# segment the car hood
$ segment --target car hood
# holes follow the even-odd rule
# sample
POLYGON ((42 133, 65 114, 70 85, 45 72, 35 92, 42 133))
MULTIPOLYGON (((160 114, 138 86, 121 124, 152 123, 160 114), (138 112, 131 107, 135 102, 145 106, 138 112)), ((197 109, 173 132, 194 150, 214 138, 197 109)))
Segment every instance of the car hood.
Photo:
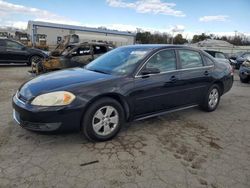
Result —
POLYGON ((43 55, 44 57, 48 57, 49 53, 50 52, 45 51, 35 48, 29 48, 29 50, 28 48, 29 52, 33 53, 37 53, 43 55))
POLYGON ((19 94, 27 100, 29 100, 41 94, 50 92, 55 91, 59 91, 60 89, 65 90, 76 84, 87 84, 94 83, 114 78, 116 76, 95 72, 91 71, 81 68, 72 68, 74 69, 69 69, 63 70, 41 75, 27 82, 21 86, 19 90, 19 94))

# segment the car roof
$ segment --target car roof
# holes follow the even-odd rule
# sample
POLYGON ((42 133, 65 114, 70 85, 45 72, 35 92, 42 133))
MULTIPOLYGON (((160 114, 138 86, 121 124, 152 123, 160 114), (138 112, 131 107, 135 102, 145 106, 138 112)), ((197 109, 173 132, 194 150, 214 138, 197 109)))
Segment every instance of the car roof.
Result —
POLYGON ((139 48, 152 49, 156 50, 157 49, 165 49, 172 48, 187 49, 198 51, 200 51, 199 49, 195 48, 185 45, 181 45, 165 44, 138 44, 134 45, 123 46, 120 48, 136 48, 134 49, 139 48))
POLYGON ((154 50, 169 49, 167 48, 171 49, 172 48, 179 49, 194 50, 192 51, 202 52, 202 50, 200 50, 200 49, 185 45, 181 45, 165 44, 134 44, 136 45, 131 45, 119 47, 122 48, 132 48, 137 49, 135 48, 140 49, 138 48, 143 49, 141 48, 147 49, 154 50))
POLYGON ((205 50, 203 51, 210 52, 219 53, 223 53, 223 52, 212 50, 205 50))

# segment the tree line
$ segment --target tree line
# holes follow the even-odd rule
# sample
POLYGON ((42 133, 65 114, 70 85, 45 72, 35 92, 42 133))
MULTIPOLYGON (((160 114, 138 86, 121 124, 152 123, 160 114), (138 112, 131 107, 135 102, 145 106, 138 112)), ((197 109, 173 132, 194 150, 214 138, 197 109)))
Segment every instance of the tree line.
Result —
POLYGON ((213 34, 208 35, 204 33, 203 33, 199 35, 194 35, 192 39, 190 40, 185 39, 182 34, 177 34, 176 36, 172 37, 172 35, 168 33, 155 33, 139 31, 136 35, 136 42, 140 44, 177 44, 196 43, 207 39, 211 39, 220 40, 226 41, 234 45, 250 45, 250 41, 248 37, 243 34, 232 36, 216 36, 213 34))

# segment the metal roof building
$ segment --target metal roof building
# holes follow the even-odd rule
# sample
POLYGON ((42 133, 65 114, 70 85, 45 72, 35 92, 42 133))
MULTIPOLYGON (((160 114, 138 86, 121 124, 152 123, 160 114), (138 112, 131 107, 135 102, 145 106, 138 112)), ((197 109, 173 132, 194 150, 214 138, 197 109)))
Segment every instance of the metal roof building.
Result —
POLYGON ((29 21, 28 24, 27 31, 30 36, 33 43, 36 41, 36 36, 40 34, 45 34, 47 37, 47 44, 50 46, 54 46, 58 44, 63 38, 64 36, 69 35, 75 34, 79 36, 81 42, 99 41, 112 43, 117 46, 128 45, 134 44, 135 42, 135 34, 129 32, 125 32, 100 28, 94 28, 78 26, 62 24, 58 24, 45 22, 35 21, 29 21))

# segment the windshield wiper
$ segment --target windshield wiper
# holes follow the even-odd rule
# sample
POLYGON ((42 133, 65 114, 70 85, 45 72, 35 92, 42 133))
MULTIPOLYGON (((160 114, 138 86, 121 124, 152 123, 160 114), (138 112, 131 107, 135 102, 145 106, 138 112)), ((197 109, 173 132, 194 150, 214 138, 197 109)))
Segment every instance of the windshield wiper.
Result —
POLYGON ((107 74, 109 73, 106 72, 101 70, 95 69, 86 69, 88 70, 100 73, 107 74))

